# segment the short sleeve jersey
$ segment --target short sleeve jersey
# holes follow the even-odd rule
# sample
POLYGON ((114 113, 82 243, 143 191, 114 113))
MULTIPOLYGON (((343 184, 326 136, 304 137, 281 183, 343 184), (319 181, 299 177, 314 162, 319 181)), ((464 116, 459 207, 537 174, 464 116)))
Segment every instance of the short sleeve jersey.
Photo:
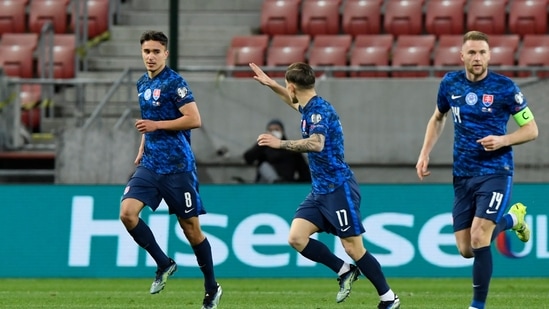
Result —
POLYGON ((302 113, 301 128, 303 138, 307 138, 314 134, 320 134, 325 136, 325 144, 322 152, 309 152, 308 157, 312 180, 312 193, 325 194, 332 192, 346 181, 351 178, 353 174, 344 158, 344 138, 343 129, 338 115, 331 104, 319 96, 315 96, 305 106, 298 109, 302 113))
POLYGON ((454 176, 462 176, 466 177, 497 174, 508 175, 513 175, 513 152, 510 146, 501 148, 495 151, 487 151, 476 141, 489 135, 504 135, 507 131, 507 124, 510 116, 519 113, 527 107, 527 102, 517 85, 512 80, 505 76, 489 71, 487 75, 483 80, 472 82, 467 79, 464 71, 457 71, 445 74, 440 84, 437 100, 437 105, 440 112, 445 113, 451 110, 454 124, 453 172, 454 176))
MULTIPOLYGON (((195 101, 192 92, 184 78, 170 68, 166 67, 152 79, 146 73, 137 81, 137 89, 142 119, 158 121, 176 119, 182 116, 179 109, 186 104, 195 101)), ((140 164, 158 174, 171 174, 195 170, 195 159, 191 147, 191 130, 172 131, 168 130, 157 130, 145 134, 144 153, 140 164)))

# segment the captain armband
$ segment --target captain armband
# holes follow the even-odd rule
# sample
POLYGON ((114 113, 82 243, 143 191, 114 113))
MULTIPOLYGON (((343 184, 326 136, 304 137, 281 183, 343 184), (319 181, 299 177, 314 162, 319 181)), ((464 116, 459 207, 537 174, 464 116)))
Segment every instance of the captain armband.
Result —
POLYGON ((518 125, 522 127, 523 126, 529 122, 534 119, 534 118, 533 114, 529 108, 530 107, 527 107, 525 108, 519 112, 513 115, 513 117, 518 125))

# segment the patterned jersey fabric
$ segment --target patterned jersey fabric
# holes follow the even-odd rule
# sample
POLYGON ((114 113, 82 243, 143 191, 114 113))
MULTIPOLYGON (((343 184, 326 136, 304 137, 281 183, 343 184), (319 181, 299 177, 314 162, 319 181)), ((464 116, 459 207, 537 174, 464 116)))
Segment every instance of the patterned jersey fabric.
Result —
POLYGON ((338 115, 333 107, 330 103, 318 96, 314 96, 304 108, 298 109, 302 113, 301 128, 303 138, 307 138, 314 134, 320 134, 325 136, 325 142, 324 149, 320 152, 309 152, 308 156, 312 179, 312 193, 325 194, 333 191, 351 177, 353 174, 348 165, 344 159, 344 140, 343 129, 338 115))
MULTIPOLYGON (((158 75, 151 79, 146 73, 137 81, 137 89, 142 119, 152 120, 156 121, 177 119, 182 116, 179 108, 188 103, 195 101, 192 92, 188 86, 186 81, 177 73, 166 66, 158 75)), ((169 174, 190 171, 195 169, 195 159, 191 147, 191 134, 190 130, 178 131, 158 130, 153 132, 145 133, 145 144, 143 157, 141 161, 141 165, 159 174, 169 174)))
POLYGON ((454 127, 453 172, 454 176, 475 176, 496 174, 513 175, 513 152, 510 146, 501 148, 495 151, 487 151, 476 141, 489 135, 504 135, 507 131, 507 125, 509 118, 527 107, 527 102, 517 85, 508 77, 489 71, 487 76, 483 80, 472 82, 465 78, 465 70, 447 73, 440 84, 437 101, 437 105, 440 112, 445 113, 451 110, 453 118, 454 127))

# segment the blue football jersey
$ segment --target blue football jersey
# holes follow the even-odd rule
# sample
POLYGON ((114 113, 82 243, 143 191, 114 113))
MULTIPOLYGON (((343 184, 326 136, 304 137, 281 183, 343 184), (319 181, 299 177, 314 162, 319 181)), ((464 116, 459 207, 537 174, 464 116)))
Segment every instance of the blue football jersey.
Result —
POLYGON ((445 74, 440 84, 437 100, 437 105, 440 112, 445 113, 452 110, 454 128, 453 171, 454 176, 475 176, 496 174, 513 175, 513 152, 510 146, 501 148, 495 151, 487 151, 476 141, 489 135, 503 135, 507 133, 507 125, 509 118, 527 107, 527 102, 519 88, 512 80, 505 76, 489 71, 487 77, 480 81, 472 82, 466 79, 465 71, 458 71, 445 74))
POLYGON ((319 194, 325 194, 333 191, 350 178, 353 174, 344 158, 344 138, 343 129, 338 115, 331 104, 319 96, 314 96, 304 108, 298 109, 302 113, 301 128, 303 138, 307 138, 314 134, 321 134, 325 136, 325 142, 324 149, 320 152, 309 152, 308 157, 312 180, 312 192, 319 194))
MULTIPOLYGON (((156 121, 177 119, 183 115, 179 110, 185 104, 195 101, 192 92, 184 78, 170 68, 166 67, 158 75, 151 79, 146 73, 137 81, 137 89, 142 118, 156 121)), ((158 130, 153 132, 145 133, 145 141, 143 157, 140 164, 158 174, 169 174, 190 171, 195 169, 195 159, 191 147, 191 130, 176 131, 164 130, 158 130)))

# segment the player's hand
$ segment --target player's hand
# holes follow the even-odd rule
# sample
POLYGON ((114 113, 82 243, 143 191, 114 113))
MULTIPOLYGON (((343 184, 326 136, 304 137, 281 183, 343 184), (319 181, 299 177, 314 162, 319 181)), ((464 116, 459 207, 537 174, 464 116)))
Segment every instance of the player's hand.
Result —
POLYGON ((157 131, 158 127, 155 121, 141 119, 137 119, 135 123, 135 126, 140 133, 145 133, 157 131))
POLYGON ((134 161, 134 163, 136 166, 139 165, 142 158, 143 154, 142 152, 139 152, 136 157, 134 161))
POLYGON ((266 146, 272 148, 278 149, 280 148, 281 140, 269 133, 265 133, 258 136, 257 142, 259 146, 266 146))
POLYGON ((250 68, 254 71, 255 75, 253 78, 263 85, 268 86, 269 86, 273 85, 274 81, 258 66, 254 63, 249 63, 250 68))
POLYGON ((430 157, 422 157, 420 156, 416 165, 416 172, 418 176, 419 179, 422 180, 426 177, 430 175, 432 173, 428 170, 429 158, 430 157))
POLYGON ((507 145, 505 136, 498 136, 490 135, 476 141, 478 143, 482 146, 485 151, 494 151, 506 146, 507 145))

